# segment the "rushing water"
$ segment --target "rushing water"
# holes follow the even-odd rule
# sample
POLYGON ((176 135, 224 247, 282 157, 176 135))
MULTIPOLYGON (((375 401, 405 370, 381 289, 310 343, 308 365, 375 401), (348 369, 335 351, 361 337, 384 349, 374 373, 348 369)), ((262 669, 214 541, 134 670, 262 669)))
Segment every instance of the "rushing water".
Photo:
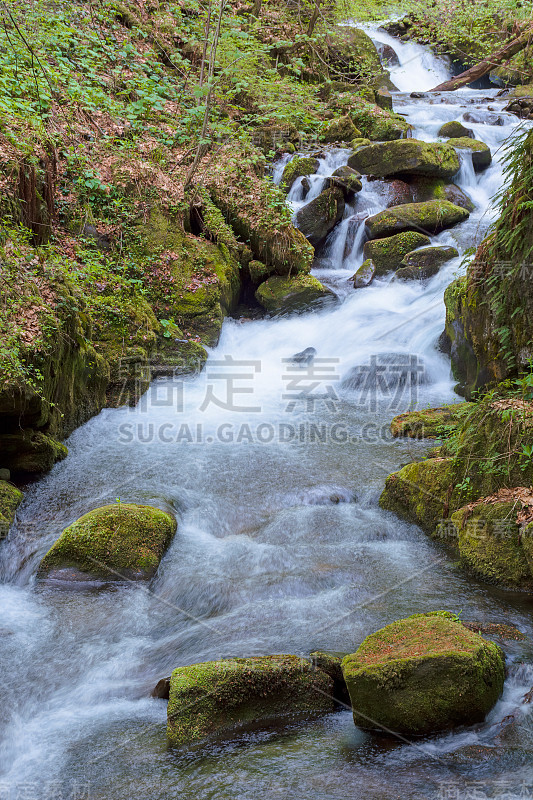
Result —
MULTIPOLYGON (((532 792, 533 717, 521 699, 533 684, 532 638, 508 647, 509 672, 503 697, 483 725, 410 743, 372 736, 356 729, 348 711, 183 752, 167 752, 165 738, 166 703, 148 696, 153 685, 176 666, 220 657, 290 652, 306 655, 316 648, 353 652, 365 635, 395 619, 419 611, 446 608, 478 621, 511 622, 532 637, 531 604, 524 598, 474 582, 420 530, 379 509, 377 501, 387 474, 427 449, 427 444, 391 439, 387 432, 391 416, 412 407, 454 400, 449 360, 436 349, 444 318, 443 290, 460 268, 459 258, 426 283, 396 281, 391 275, 355 292, 347 279, 362 262, 365 215, 384 208, 378 185, 367 181, 317 260, 316 274, 336 290, 340 302, 321 311, 276 320, 228 321, 203 375, 183 381, 158 380, 135 409, 106 410, 71 435, 68 458, 28 490, 16 524, 1 549, 0 628, 1 699, 0 790, 5 797, 138 798, 352 798, 525 797, 524 785, 532 792), (179 530, 151 586, 111 586, 76 592, 41 584, 34 579, 39 560, 66 525, 86 511, 119 498, 172 510, 179 518, 179 530), (317 349, 321 399, 301 398, 303 385, 284 359, 309 346, 317 349), (227 374, 241 374, 233 386, 252 390, 234 395, 232 403, 247 410, 223 409, 212 398, 226 398, 227 374), (387 379, 369 392, 363 376, 384 365, 387 379), (416 373, 415 386, 390 377, 416 373), (229 355, 240 365, 219 365, 229 355)), ((490 196, 501 186, 500 145, 515 130, 517 119, 504 114, 504 126, 470 125, 493 148, 493 167, 477 177, 466 159, 457 180, 477 206, 467 223, 433 238, 464 250, 479 241, 491 219, 490 196)), ((414 136, 433 141, 442 122, 461 118, 466 109, 502 108, 493 91, 467 91, 415 99, 399 92, 394 105, 415 127, 414 136)), ((399 62, 391 76, 401 90, 426 90, 443 78, 443 66, 424 48, 402 44, 372 28, 372 35, 395 48, 399 62)), ((319 193, 323 179, 348 158, 346 149, 325 153, 310 192, 319 193)), ((295 209, 303 202, 298 184, 290 194, 295 209)))

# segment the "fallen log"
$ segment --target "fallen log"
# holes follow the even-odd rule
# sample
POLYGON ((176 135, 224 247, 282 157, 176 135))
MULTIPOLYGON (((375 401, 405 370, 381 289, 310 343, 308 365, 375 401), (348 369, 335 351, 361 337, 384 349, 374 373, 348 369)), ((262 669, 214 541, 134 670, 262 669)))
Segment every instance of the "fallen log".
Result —
POLYGON ((430 91, 452 91, 469 84, 482 77, 489 72, 496 66, 509 59, 523 49, 532 41, 533 35, 533 26, 529 26, 521 35, 487 58, 452 79, 437 86, 430 91))

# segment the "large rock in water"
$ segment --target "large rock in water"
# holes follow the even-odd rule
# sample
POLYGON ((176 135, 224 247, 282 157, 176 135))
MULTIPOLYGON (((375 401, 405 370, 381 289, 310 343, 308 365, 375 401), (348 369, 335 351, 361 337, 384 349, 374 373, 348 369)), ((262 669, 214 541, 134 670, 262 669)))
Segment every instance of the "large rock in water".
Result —
POLYGON ((280 188, 288 192, 297 178, 315 174, 318 169, 319 165, 318 159, 311 157, 296 156, 285 166, 280 183, 280 188))
POLYGON ((371 259, 375 266, 376 275, 382 275, 388 272, 399 268, 405 256, 412 251, 419 247, 430 245, 430 241, 429 237, 416 231, 407 231, 389 237, 367 241, 364 246, 363 251, 365 259, 371 259))
POLYGON ((361 266, 360 266, 352 277, 354 288, 362 288, 368 286, 372 281, 376 272, 376 267, 371 259, 366 259, 361 266))
POLYGON ((500 648, 464 627, 455 616, 445 611, 426 614, 417 614, 391 624, 367 637, 355 653, 342 659, 342 669, 352 703, 355 724, 366 729, 375 729, 410 736, 426 735, 464 725, 471 725, 482 721, 501 695, 504 682, 504 660, 500 648))
POLYGON ((369 235, 372 239, 390 236, 405 231, 416 231, 432 235, 466 220, 470 213, 465 209, 454 205, 447 201, 428 201, 421 203, 415 203, 395 206, 368 218, 365 223, 369 235))
POLYGON ((375 144, 359 149, 349 158, 348 165, 362 173, 380 177, 384 177, 392 175, 421 175, 446 179, 452 178, 459 170, 460 166, 459 158, 453 147, 448 144, 428 143, 413 139, 403 139, 394 141, 375 144))
POLYGON ((438 131, 438 136, 445 138, 454 138, 463 137, 474 138, 474 134, 472 130, 465 127, 460 121, 454 120, 456 121, 445 122, 438 131))
POLYGON ((335 301, 335 294, 312 275, 299 275, 285 278, 278 276, 273 276, 259 286, 255 294, 256 299, 265 310, 273 314, 285 314, 293 312, 304 312, 314 307, 335 301))
POLYGON ((401 265, 396 274, 399 279, 425 279, 437 274, 440 269, 446 262, 459 256, 458 250, 451 246, 433 246, 419 249, 406 255, 401 265))
POLYGON ((5 537, 14 519, 16 511, 23 498, 23 493, 11 484, 4 480, 0 480, 0 539, 5 537))
POLYGON ((409 186, 412 195, 411 202, 423 202, 433 200, 446 200, 457 206, 464 208, 469 212, 473 211, 475 206, 471 198, 460 187, 453 183, 450 183, 442 179, 432 179, 421 177, 415 177, 410 179, 409 186))
POLYGON ((333 173, 331 177, 327 179, 328 186, 332 188, 336 187, 340 189, 346 199, 352 198, 356 192, 361 191, 362 187, 361 175, 358 172, 347 166, 343 166, 336 169, 333 173))
POLYGON ((227 733, 237 728, 254 723, 267 724, 279 719, 330 712, 334 709, 334 680, 324 672, 315 669, 311 662, 292 655, 274 655, 264 657, 240 658, 201 663, 178 668, 171 674, 167 721, 167 735, 169 744, 175 747, 199 740, 216 732, 227 733))
POLYGON ((298 210, 295 220, 298 228, 312 245, 316 247, 324 241, 328 234, 342 218, 345 206, 344 194, 339 188, 333 187, 325 190, 316 198, 298 210))
POLYGON ((80 518, 65 530, 43 559, 39 569, 40 575, 59 580, 129 580, 148 579, 154 575, 165 550, 177 530, 176 520, 168 514, 151 506, 119 503, 94 509, 80 518))
POLYGON ((344 116, 337 118, 325 123, 320 135, 321 141, 325 143, 347 143, 360 136, 360 132, 355 126, 349 114, 344 116))
POLYGON ((490 149, 486 144, 480 141, 466 137, 450 138, 448 144, 459 150, 466 150, 471 152, 472 156, 472 163, 475 171, 479 172, 488 168, 492 161, 492 157, 490 149))

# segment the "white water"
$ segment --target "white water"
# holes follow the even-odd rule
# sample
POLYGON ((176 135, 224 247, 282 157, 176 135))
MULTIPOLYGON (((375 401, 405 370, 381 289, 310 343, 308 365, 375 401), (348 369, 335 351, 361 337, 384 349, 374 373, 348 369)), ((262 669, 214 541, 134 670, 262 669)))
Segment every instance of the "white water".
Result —
MULTIPOLYGON (((528 763, 533 745, 530 713, 520 700, 533 683, 531 640, 513 645, 505 694, 484 725, 409 745, 384 742, 355 729, 349 711, 282 731, 251 734, 240 741, 204 748, 198 754, 168 754, 165 747, 165 702, 149 699, 150 688, 175 666, 225 656, 293 652, 307 654, 317 647, 351 652, 365 635, 392 620, 424 609, 447 608, 473 620, 516 623, 531 637, 531 615, 523 600, 472 582, 422 532, 381 511, 376 503, 386 475, 426 449, 426 444, 389 439, 389 418, 413 404, 423 406, 455 399, 448 359, 435 348, 444 320, 443 291, 460 266, 453 261, 427 283, 398 282, 391 275, 355 292, 347 280, 361 263, 365 216, 384 207, 377 185, 365 180, 363 190, 331 235, 315 273, 336 289, 344 302, 322 312, 245 323, 229 320, 202 376, 185 381, 181 411, 179 382, 158 381, 135 409, 106 410, 71 436, 68 458, 29 490, 17 523, 1 550, 2 583, 0 788, 10 787, 13 798, 25 782, 39 799, 54 780, 71 792, 75 782, 90 784, 90 798, 313 798, 437 798, 456 783, 466 798, 477 780, 488 797, 504 797, 496 782, 507 781, 506 796, 516 797, 522 780, 532 782, 528 763), (172 509, 179 519, 178 532, 151 586, 117 586, 94 592, 67 592, 35 582, 39 560, 67 524, 84 512, 116 498, 172 509), (424 381, 393 403, 393 394, 379 391, 374 406, 353 383, 353 369, 393 354, 413 357, 423 368, 424 381), (308 410, 300 397, 289 411, 286 357, 311 345, 336 373, 327 380, 337 398, 308 410), (201 412, 209 384, 223 396, 215 362, 226 357, 260 363, 260 371, 237 384, 254 392, 234 397, 243 406, 257 405, 261 411, 226 411, 212 404, 201 412), (259 431, 314 422, 349 433, 350 442, 261 442, 259 431), (175 442, 181 424, 202 427, 202 442, 189 444, 175 442), (517 722, 501 732, 501 721, 512 712, 517 722)), ((502 182, 498 146, 516 128, 516 119, 509 116, 506 127, 475 126, 476 134, 492 146, 495 164, 479 177, 464 164, 457 181, 477 203, 469 221, 433 239, 465 249, 481 239, 491 217, 489 198, 502 182)), ((395 96, 395 104, 416 128, 415 135, 433 141, 440 125, 485 102, 486 93, 464 92, 450 102, 395 96)), ((405 89, 426 89, 441 79, 440 66, 426 50, 414 48, 417 58, 408 62, 409 47, 392 40, 402 65, 392 78, 405 89)), ((312 182, 313 194, 349 153, 330 150, 312 182)), ((294 189, 291 198, 296 209, 301 202, 294 189)), ((283 163, 273 173, 280 180, 283 163)))

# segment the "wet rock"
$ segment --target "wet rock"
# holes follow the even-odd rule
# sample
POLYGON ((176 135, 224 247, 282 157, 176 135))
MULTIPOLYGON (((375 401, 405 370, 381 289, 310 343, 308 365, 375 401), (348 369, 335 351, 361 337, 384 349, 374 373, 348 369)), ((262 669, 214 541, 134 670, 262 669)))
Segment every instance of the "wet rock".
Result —
POLYGON ((365 221, 367 231, 371 239, 386 237, 405 231, 417 231, 432 235, 466 220, 469 215, 467 210, 454 205, 446 201, 429 201, 421 203, 414 203, 395 206, 370 217, 365 221))
POLYGON ((253 286, 257 287, 272 274, 273 269, 271 266, 267 266, 262 262, 255 260, 251 260, 248 265, 247 269, 250 280, 253 286))
POLYGON ((5 480, 0 480, 0 539, 4 538, 7 534, 10 526, 14 520, 16 511, 23 498, 23 493, 5 480))
POLYGON ((375 265, 371 259, 366 259, 351 278, 353 282, 354 288, 362 288, 368 286, 372 281, 375 275, 376 271, 375 265))
MULTIPOLYGON (((514 114, 522 119, 528 119, 533 112, 533 91, 531 96, 525 96, 511 101, 503 110, 514 114)), ((532 86, 527 88, 533 88, 532 86)))
POLYGON ((2 460, 13 474, 34 474, 48 471, 57 462, 65 458, 68 453, 67 447, 50 436, 42 432, 29 429, 15 433, 0 434, 0 452, 2 452, 2 460))
POLYGON ((345 199, 349 199, 362 189, 361 175, 359 173, 348 166, 343 166, 336 169, 331 177, 327 179, 327 187, 340 189, 343 193, 345 199))
POLYGON ((298 210, 295 218, 297 227, 312 245, 316 247, 323 243, 329 233, 342 218, 345 206, 344 194, 338 187, 327 189, 309 203, 298 210))
POLYGON ((419 232, 413 231, 408 231, 396 235, 380 239, 376 239, 366 242, 363 249, 363 254, 365 259, 369 259, 373 262, 377 275, 383 275, 390 271, 395 270, 399 268, 404 257, 413 250, 419 247, 430 245, 430 240, 428 236, 419 232))
POLYGON ((395 513, 402 518, 416 523, 428 533, 433 533, 438 523, 447 517, 454 482, 453 459, 437 457, 409 464, 387 477, 384 490, 381 495, 379 502, 381 508, 395 513))
POLYGON ((0 481, 9 481, 11 477, 11 474, 9 469, 1 468, 0 471, 0 481))
POLYGON ((392 731, 408 736, 429 734, 482 721, 501 695, 504 681, 504 659, 499 647, 465 628, 454 615, 442 611, 428 614, 417 614, 389 625, 366 638, 355 654, 346 656, 342 662, 342 669, 352 703, 355 725, 366 729, 392 731))
POLYGON ((360 131, 356 128, 349 115, 344 115, 325 124, 320 135, 320 140, 325 143, 347 143, 356 138, 361 136, 360 131))
POLYGON ((469 150, 472 154, 472 161, 475 172, 479 172, 488 168, 492 162, 492 157, 490 149, 486 144, 478 140, 469 139, 465 136, 460 138, 449 138, 448 144, 459 150, 469 150))
POLYGON ((307 347, 302 351, 295 354, 290 358, 290 363, 300 364, 306 366, 312 363, 317 352, 314 347, 307 347))
POLYGON ((297 178, 312 175, 316 173, 319 167, 319 162, 317 158, 309 157, 295 156, 285 167, 283 173, 280 186, 285 192, 288 192, 297 178))
POLYGON ((413 194, 410 185, 406 182, 399 179, 392 178, 380 180, 368 178, 372 183, 372 189, 379 195, 381 200, 386 207, 392 207, 397 205, 401 205, 413 202, 413 194))
MULTIPOLYGON (((463 119, 468 122, 479 124, 491 125, 496 126, 501 126, 505 125, 505 118, 498 114, 482 111, 476 111, 474 112, 467 112, 463 115, 463 119)), ((461 136, 464 134, 459 134, 457 135, 461 136)))
POLYGON ((352 140, 350 144, 352 150, 356 151, 363 147, 365 147, 371 144, 370 139, 359 137, 352 140))
POLYGON ((393 107, 393 102, 391 93, 389 89, 395 87, 389 87, 381 86, 375 90, 375 99, 376 103, 380 108, 390 110, 392 111, 393 107))
POLYGON ((417 439, 430 438, 442 438, 448 436, 459 423, 461 412, 470 407, 471 403, 461 403, 453 405, 448 405, 400 414, 391 421, 391 432, 394 437, 405 437, 417 439))
POLYGON ((400 267, 396 273, 397 277, 401 279, 426 279, 435 275, 446 262, 459 256, 457 249, 450 246, 431 246, 433 247, 422 248, 405 256, 400 267))
POLYGON ((413 139, 405 139, 374 144, 359 150, 350 157, 348 165, 364 174, 373 175, 377 177, 384 177, 392 175, 421 175, 448 179, 454 176, 459 170, 460 165, 458 156, 450 144, 428 143, 413 139))
POLYGON ((460 121, 450 121, 442 125, 438 132, 438 136, 448 138, 456 138, 463 137, 474 138, 474 132, 470 129, 466 128, 460 121))
POLYGON ((170 746, 175 747, 199 740, 216 733, 224 735, 253 724, 264 726, 280 720, 289 720, 334 711, 334 681, 328 674, 314 667, 310 661, 291 655, 272 655, 274 656, 229 659, 176 668, 171 675, 167 720, 167 737, 170 746))
POLYGON ((160 679, 152 691, 151 696, 158 699, 162 699, 169 700, 170 682, 170 676, 165 678, 160 679))
POLYGON ((311 309, 336 300, 333 292, 322 284, 314 277, 310 275, 299 275, 294 277, 285 277, 275 276, 262 283, 256 291, 255 296, 260 305, 267 311, 272 314, 302 313, 311 309))
POLYGON ((410 178, 409 185, 412 195, 412 202, 423 202, 431 200, 446 200, 470 212, 474 210, 475 206, 470 197, 457 185, 441 179, 433 179, 420 177, 410 178))
POLYGON ((39 568, 39 576, 58 580, 70 580, 99 579, 107 581, 149 579, 154 575, 165 550, 176 532, 177 522, 172 516, 154 507, 132 504, 119 503, 95 509, 84 515, 65 530, 43 559, 39 568))
POLYGON ((324 672, 332 678, 333 682, 333 697, 340 703, 346 706, 351 706, 350 698, 342 670, 341 662, 347 653, 337 654, 321 651, 316 651, 310 654, 310 658, 315 668, 324 672))
POLYGON ((389 44, 383 43, 377 43, 376 47, 381 59, 381 63, 387 68, 394 67, 399 65, 399 61, 398 56, 394 49, 389 44))

